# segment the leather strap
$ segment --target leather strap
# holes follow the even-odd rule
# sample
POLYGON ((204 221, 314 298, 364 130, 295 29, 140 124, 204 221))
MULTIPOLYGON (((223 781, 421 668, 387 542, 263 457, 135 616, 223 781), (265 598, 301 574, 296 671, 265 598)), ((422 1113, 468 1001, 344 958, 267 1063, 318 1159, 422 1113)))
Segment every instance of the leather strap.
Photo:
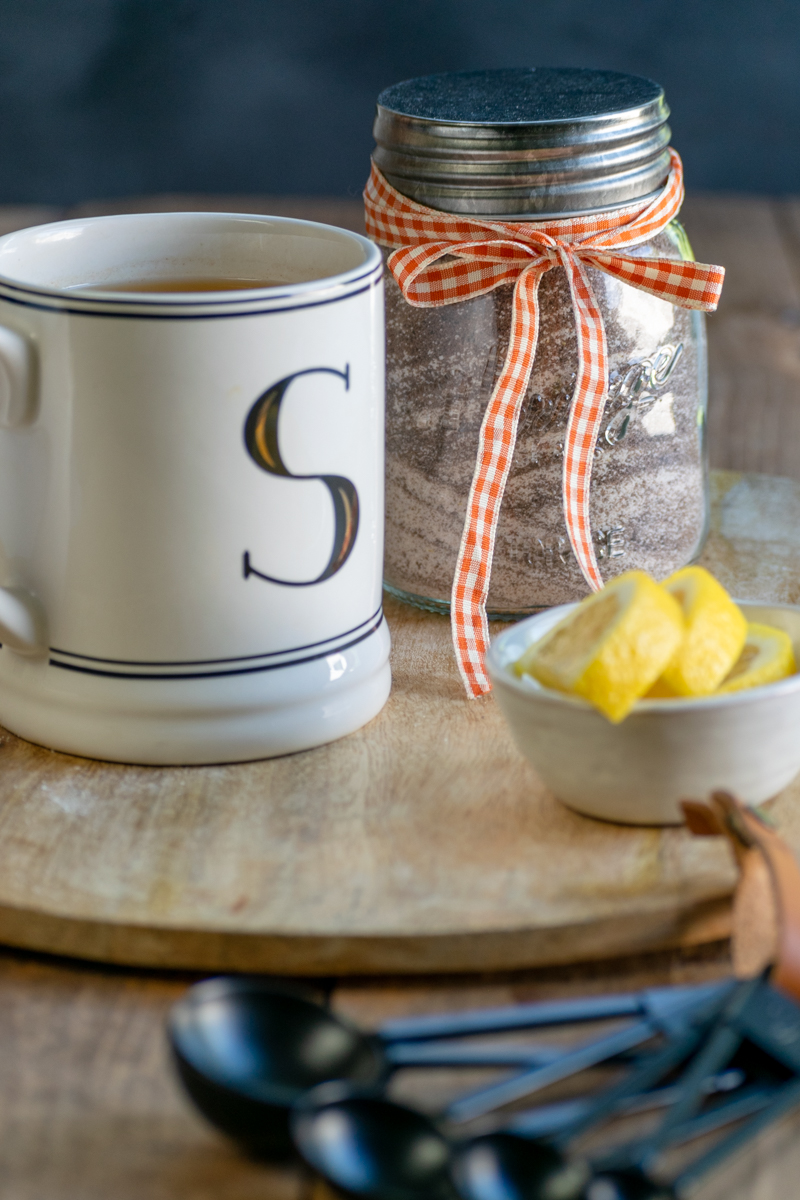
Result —
POLYGON ((740 882, 734 903, 734 958, 737 974, 754 975, 771 962, 771 981, 774 986, 800 1001, 800 867, 788 846, 754 809, 746 807, 726 792, 714 792, 708 804, 685 800, 682 805, 687 824, 692 833, 701 836, 726 836, 733 848, 740 871, 740 882), (770 894, 764 895, 765 881, 769 886, 770 894))

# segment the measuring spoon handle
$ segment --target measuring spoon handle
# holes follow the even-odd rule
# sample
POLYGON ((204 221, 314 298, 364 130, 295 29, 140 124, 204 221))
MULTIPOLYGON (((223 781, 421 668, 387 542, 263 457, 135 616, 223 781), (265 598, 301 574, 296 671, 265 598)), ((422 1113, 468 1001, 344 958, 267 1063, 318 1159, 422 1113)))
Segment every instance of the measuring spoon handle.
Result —
POLYGON ((384 1047, 385 1058, 396 1068, 405 1067, 449 1067, 453 1066, 478 1067, 509 1067, 518 1066, 531 1068, 547 1065, 560 1059, 565 1053, 564 1048, 555 1046, 493 1045, 464 1045, 447 1041, 434 1041, 418 1043, 392 1043, 384 1047))
POLYGON ((682 1172, 673 1182, 673 1194, 680 1200, 694 1192, 697 1182, 703 1177, 772 1123, 787 1114, 800 1103, 800 1079, 795 1078, 777 1089, 774 1099, 752 1118, 719 1142, 682 1172))
POLYGON ((377 1032, 383 1042, 414 1041, 553 1026, 617 1017, 636 1016, 641 1012, 641 996, 637 994, 624 994, 550 1002, 543 1002, 456 1013, 443 1013, 420 1017, 398 1019, 385 1023, 377 1032))
POLYGON ((713 998, 730 986, 729 980, 710 984, 652 989, 640 992, 588 997, 550 1002, 540 1002, 456 1013, 444 1013, 397 1019, 384 1023, 376 1033, 383 1043, 429 1040, 515 1030, 539 1028, 591 1021, 650 1014, 660 1022, 671 1014, 713 998))
POLYGON ((650 1022, 638 1022, 606 1037, 582 1044, 574 1050, 563 1054, 557 1061, 525 1072, 454 1101, 447 1111, 447 1118, 455 1122, 461 1122, 485 1115, 505 1105, 532 1095, 553 1083, 560 1081, 644 1043, 654 1035, 650 1022))

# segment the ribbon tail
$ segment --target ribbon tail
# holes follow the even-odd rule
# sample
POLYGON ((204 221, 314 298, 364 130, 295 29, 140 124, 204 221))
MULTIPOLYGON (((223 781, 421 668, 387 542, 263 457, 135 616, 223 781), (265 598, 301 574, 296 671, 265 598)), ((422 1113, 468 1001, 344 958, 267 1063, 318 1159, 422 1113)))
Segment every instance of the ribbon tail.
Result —
POLYGON ((568 278, 576 321, 579 365, 576 386, 571 405, 564 447, 563 486, 563 505, 568 536, 581 572, 592 590, 600 590, 603 585, 595 554, 590 521, 590 487, 595 447, 605 407, 608 388, 608 365, 605 333, 602 318, 583 265, 571 254, 562 249, 560 256, 568 278))
POLYGON ((614 252, 599 251, 581 246, 575 254, 585 264, 600 270, 639 290, 644 291, 684 308, 714 311, 718 305, 725 274, 724 268, 691 260, 656 259, 628 256, 614 252))
POLYGON ((518 276, 513 293, 511 330, 505 362, 488 403, 481 426, 477 462, 470 489, 465 521, 451 595, 451 631, 459 670, 468 694, 472 699, 491 690, 491 683, 485 670, 484 657, 489 645, 488 625, 485 607, 488 594, 497 523, 514 450, 521 405, 526 393, 535 356, 538 336, 538 290, 541 279, 552 264, 546 262, 532 265, 518 276))

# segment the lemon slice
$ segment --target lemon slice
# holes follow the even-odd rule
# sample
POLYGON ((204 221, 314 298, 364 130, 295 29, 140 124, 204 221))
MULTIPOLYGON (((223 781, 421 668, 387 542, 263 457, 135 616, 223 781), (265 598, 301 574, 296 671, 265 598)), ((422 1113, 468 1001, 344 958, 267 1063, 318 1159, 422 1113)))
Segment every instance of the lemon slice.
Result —
POLYGON ((786 632, 765 625, 750 623, 747 628, 745 645, 735 665, 718 689, 718 695, 755 687, 776 681, 795 673, 796 667, 791 639, 786 632))
POLYGON ((652 699, 674 699, 679 698, 676 692, 666 684, 662 676, 655 682, 642 698, 647 700, 652 699))
POLYGON ((662 682, 676 694, 686 696, 708 695, 716 690, 735 664, 744 646, 747 630, 746 618, 719 582, 703 567, 691 566, 678 571, 661 585, 681 606, 686 624, 686 635, 677 653, 664 672, 662 682))
POLYGON ((679 647, 684 635, 684 624, 679 603, 643 572, 631 570, 610 582, 599 592, 588 597, 541 639, 526 650, 513 668, 519 674, 528 673, 546 686, 582 696, 616 723, 622 720, 660 675, 679 647))

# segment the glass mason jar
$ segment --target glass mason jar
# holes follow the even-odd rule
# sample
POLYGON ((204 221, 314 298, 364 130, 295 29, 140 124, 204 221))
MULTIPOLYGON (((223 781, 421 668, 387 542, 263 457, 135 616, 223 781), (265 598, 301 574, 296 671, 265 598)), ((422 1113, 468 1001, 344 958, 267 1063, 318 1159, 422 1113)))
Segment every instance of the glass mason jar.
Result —
MULTIPOLYGON (((496 220, 537 220, 613 209, 657 194, 669 173, 667 107, 658 84, 613 72, 521 70, 461 73, 408 81, 379 96, 375 161, 394 188, 429 207, 496 220)), ((636 567, 660 579, 697 557, 705 538, 708 508, 705 440, 706 366, 704 317, 625 284, 598 270, 587 271, 604 322, 608 352, 609 394, 593 462, 590 515, 597 560, 604 580, 636 567)), ((505 358, 511 319, 512 285, 439 308, 410 306, 387 270, 386 587, 391 593, 420 606, 447 613, 484 411, 505 358)), ((570 547, 562 506, 563 445, 578 366, 577 337, 569 288, 564 271, 555 267, 544 276, 539 290, 539 335, 535 361, 520 415, 516 445, 497 527, 487 612, 505 619, 580 598, 589 590, 570 547)), ((624 250, 626 255, 679 259, 692 257, 683 228, 676 220, 649 242, 624 250)))

